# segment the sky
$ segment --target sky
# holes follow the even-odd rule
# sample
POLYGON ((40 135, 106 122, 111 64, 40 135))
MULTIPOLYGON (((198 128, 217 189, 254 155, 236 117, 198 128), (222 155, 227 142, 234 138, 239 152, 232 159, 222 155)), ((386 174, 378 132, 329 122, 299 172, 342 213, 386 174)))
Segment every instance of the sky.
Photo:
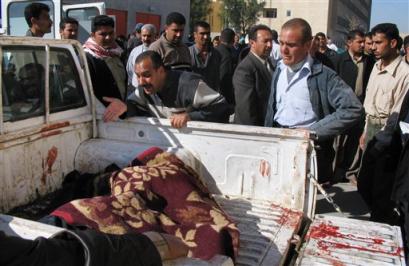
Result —
POLYGON ((398 27, 400 32, 405 33, 409 33, 409 0, 372 0, 372 6, 371 21, 370 26, 371 28, 377 24, 385 22, 395 23, 398 27))

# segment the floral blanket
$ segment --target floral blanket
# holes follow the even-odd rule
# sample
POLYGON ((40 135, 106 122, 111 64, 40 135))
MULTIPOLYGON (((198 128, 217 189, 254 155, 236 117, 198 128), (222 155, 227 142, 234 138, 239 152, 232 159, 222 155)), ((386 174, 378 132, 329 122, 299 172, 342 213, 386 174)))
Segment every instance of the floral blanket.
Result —
POLYGON ((176 236, 185 242, 189 248, 189 255, 196 258, 209 259, 218 254, 224 254, 233 258, 237 257, 239 242, 239 232, 236 226, 211 197, 195 171, 186 165, 173 154, 165 152, 158 148, 150 148, 133 161, 143 165, 128 167, 112 174, 110 179, 111 195, 75 200, 56 209, 52 214, 62 219, 70 225, 84 225, 99 231, 112 234, 121 234, 133 232, 141 233, 147 231, 153 231, 162 232, 176 236))

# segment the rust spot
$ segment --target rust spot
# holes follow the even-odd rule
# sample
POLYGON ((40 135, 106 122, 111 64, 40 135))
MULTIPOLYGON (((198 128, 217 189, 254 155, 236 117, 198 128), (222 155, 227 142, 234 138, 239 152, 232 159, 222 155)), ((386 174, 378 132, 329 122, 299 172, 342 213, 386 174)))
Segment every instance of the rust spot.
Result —
POLYGON ((260 174, 264 177, 269 177, 270 175, 271 169, 270 165, 267 161, 263 160, 262 159, 260 163, 259 170, 260 174))
POLYGON ((47 137, 61 134, 63 132, 60 130, 54 130, 56 131, 45 132, 41 133, 41 138, 45 138, 47 137))
POLYGON ((41 128, 41 132, 53 130, 60 128, 69 126, 70 124, 69 120, 64 122, 56 123, 47 125, 41 128))

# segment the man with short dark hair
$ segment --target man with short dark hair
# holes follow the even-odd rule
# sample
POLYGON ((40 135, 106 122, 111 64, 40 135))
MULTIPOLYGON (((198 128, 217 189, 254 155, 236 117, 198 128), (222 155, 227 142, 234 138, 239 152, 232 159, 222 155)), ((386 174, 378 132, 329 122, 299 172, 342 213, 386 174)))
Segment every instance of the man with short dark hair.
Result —
POLYGON ((328 43, 326 35, 322 32, 318 32, 315 36, 317 38, 318 42, 318 51, 326 56, 327 56, 332 62, 337 55, 337 53, 333 50, 328 48, 328 43))
POLYGON ((195 44, 189 47, 190 55, 191 55, 192 71, 201 75, 202 75, 204 81, 215 91, 219 91, 220 87, 220 70, 221 56, 219 52, 211 46, 210 30, 210 26, 207 22, 199 21, 194 24, 194 40, 195 44))
POLYGON ((403 46, 405 54, 405 55, 403 59, 408 65, 409 63, 409 35, 408 35, 404 38, 403 42, 403 46))
POLYGON ((62 19, 59 26, 59 30, 61 38, 62 39, 70 39, 77 40, 78 36, 78 28, 79 24, 77 20, 73 18, 69 17, 67 17, 62 19))
POLYGON ((374 59, 372 47, 373 45, 372 34, 371 32, 367 32, 365 35, 365 41, 364 52, 367 56, 371 56, 374 59))
POLYGON ((210 88, 206 83, 202 81, 201 76, 195 73, 185 71, 171 70, 165 67, 159 54, 154 51, 146 51, 138 56, 135 62, 135 72, 138 79, 139 86, 135 92, 128 97, 128 116, 139 115, 143 112, 148 115, 160 118, 169 118, 172 126, 176 128, 181 128, 186 126, 188 121, 227 122, 229 114, 230 107, 222 96, 218 93, 210 88))
POLYGON ((270 94, 265 122, 265 126, 270 127, 293 128, 305 128, 315 132, 320 149, 317 149, 318 169, 318 179, 320 183, 328 182, 332 178, 333 138, 358 123, 363 114, 362 106, 351 88, 333 71, 312 58, 309 54, 312 40, 311 27, 304 19, 295 18, 286 22, 282 27, 280 37, 280 44, 282 59, 278 64, 272 78, 270 94))
POLYGON ((235 100, 235 109, 234 122, 238 124, 259 126, 263 126, 265 117, 270 90, 273 65, 270 59, 270 55, 272 47, 273 38, 270 28, 264 25, 256 25, 249 29, 250 52, 240 63, 237 67, 234 73, 233 80, 235 100))
POLYGON ((126 112, 126 105, 123 101, 127 98, 127 79, 125 67, 120 58, 123 51, 115 42, 115 22, 111 17, 104 15, 98 15, 92 20, 91 29, 91 35, 84 45, 84 49, 86 53, 94 94, 99 101, 106 107, 103 117, 105 122, 114 121, 126 112))
POLYGON ((28 32, 27 30, 26 36, 35 37, 43 37, 47 33, 51 33, 51 27, 53 22, 50 17, 49 13, 50 9, 47 4, 41 3, 32 3, 27 5, 24 12, 25 19, 29 27, 28 32))
POLYGON ((182 42, 186 22, 185 17, 181 13, 173 12, 167 15, 165 26, 165 31, 160 38, 151 44, 149 50, 155 51, 160 54, 165 66, 169 67, 173 69, 190 70, 191 68, 191 59, 189 50, 187 46, 182 42))
MULTIPOLYGON (((364 54, 365 38, 365 34, 360 30, 352 30, 347 35, 347 42, 348 50, 338 56, 335 68, 340 77, 353 89, 359 100, 363 103, 365 98, 365 92, 372 69, 375 62, 371 57, 364 54)), ((359 170, 362 153, 359 147, 359 138, 362 134, 364 123, 364 116, 360 122, 360 123, 338 138, 337 160, 335 172, 336 180, 343 180, 346 178, 356 184, 356 177, 359 170)))
POLYGON ((229 104, 234 104, 234 91, 232 81, 234 70, 237 63, 234 59, 232 48, 234 41, 235 32, 231 28, 226 28, 221 32, 220 39, 220 43, 216 49, 220 53, 221 57, 220 70, 220 92, 225 98, 229 104))
POLYGON ((409 68, 406 64, 402 63, 402 57, 398 54, 399 35, 399 31, 395 24, 389 23, 383 23, 375 26, 371 31, 373 35, 373 50, 377 60, 370 77, 367 88, 367 93, 364 104, 366 115, 366 120, 365 131, 362 136, 361 145, 362 148, 380 131, 384 128, 387 119, 394 113, 399 113, 403 98, 409 88, 409 68))
POLYGON ((399 115, 405 95, 409 92, 409 67, 398 53, 399 35, 399 31, 396 25, 391 23, 382 23, 375 26, 371 31, 373 35, 373 49, 375 57, 378 60, 372 70, 367 87, 366 97, 364 103, 366 118, 365 128, 360 140, 360 145, 364 152, 361 168, 358 179, 358 187, 359 191, 368 205, 371 212, 371 219, 378 222, 386 222, 391 223, 396 222, 397 217, 394 210, 394 206, 390 199, 390 193, 392 186, 396 161, 389 160, 397 151, 394 145, 392 145, 395 129, 398 125, 399 115))

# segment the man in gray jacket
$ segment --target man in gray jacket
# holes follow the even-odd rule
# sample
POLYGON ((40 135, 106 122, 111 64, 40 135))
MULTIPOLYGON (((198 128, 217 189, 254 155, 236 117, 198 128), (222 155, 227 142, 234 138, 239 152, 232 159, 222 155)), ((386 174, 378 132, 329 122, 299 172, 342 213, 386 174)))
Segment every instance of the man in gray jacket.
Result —
POLYGON ((128 116, 145 114, 160 118, 169 118, 172 126, 176 128, 181 128, 186 126, 188 121, 227 122, 231 111, 231 107, 221 95, 212 89, 202 80, 200 75, 195 73, 175 70, 171 70, 165 67, 159 54, 153 51, 146 51, 138 56, 135 61, 135 72, 138 79, 139 87, 128 98, 128 116))
POLYGON ((304 128, 315 132, 317 137, 316 143, 321 147, 317 151, 319 179, 319 183, 327 183, 333 176, 332 161, 334 154, 332 144, 333 138, 358 123, 363 114, 363 107, 351 88, 333 71, 313 59, 309 54, 312 38, 311 27, 304 19, 297 18, 287 21, 281 28, 280 43, 282 59, 278 64, 277 68, 273 75, 272 84, 265 122, 265 126, 271 127, 296 128, 304 128))

